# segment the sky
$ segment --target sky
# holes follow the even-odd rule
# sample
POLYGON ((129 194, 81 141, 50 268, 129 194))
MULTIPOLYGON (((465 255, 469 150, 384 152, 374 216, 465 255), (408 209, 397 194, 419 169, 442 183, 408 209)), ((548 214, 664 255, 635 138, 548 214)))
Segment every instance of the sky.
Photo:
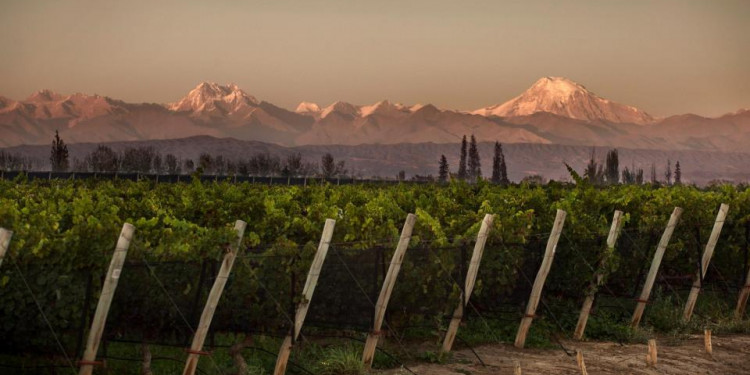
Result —
POLYGON ((750 106, 750 1, 745 0, 475 1, 436 0, 424 1, 378 1, 332 0, 323 1, 175 0, 0 0, 0 95, 19 100, 42 88, 64 93, 96 93, 131 102, 175 102, 202 81, 234 83, 255 97, 293 110, 301 100, 326 105, 339 99, 362 105, 385 99, 406 104, 431 103, 441 108, 470 110, 510 100, 543 76, 563 76, 580 83, 602 97, 640 108, 658 117, 689 112, 713 117, 750 106))

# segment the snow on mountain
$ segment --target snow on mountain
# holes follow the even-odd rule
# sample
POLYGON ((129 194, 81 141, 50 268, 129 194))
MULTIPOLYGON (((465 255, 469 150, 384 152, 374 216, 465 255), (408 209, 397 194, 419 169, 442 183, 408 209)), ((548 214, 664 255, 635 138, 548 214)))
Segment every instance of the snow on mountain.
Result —
POLYGON ((387 116, 397 116, 411 112, 405 106, 399 103, 392 103, 387 100, 383 100, 374 104, 360 107, 360 113, 361 117, 366 117, 371 115, 376 114, 387 116))
POLYGON ((598 96, 588 90, 582 85, 562 77, 543 77, 534 83, 530 88, 520 95, 504 103, 476 110, 471 113, 486 116, 508 117, 525 116, 540 112, 546 112, 570 118, 592 122, 602 120, 615 123, 624 123, 645 124, 654 122, 654 118, 650 115, 633 107, 609 101, 598 96))
POLYGON ((301 102, 297 107, 295 111, 296 112, 302 114, 307 114, 305 113, 314 114, 320 112, 321 110, 318 104, 311 102, 301 102))
POLYGON ((581 85, 564 78, 544 77, 519 96, 506 103, 478 110, 471 113, 440 109, 430 104, 407 106, 385 100, 364 106, 338 101, 324 108, 310 102, 302 102, 294 112, 257 99, 233 84, 224 86, 208 82, 201 83, 180 100, 167 105, 127 103, 104 96, 79 94, 63 95, 45 89, 19 101, 0 97, 0 147, 24 144, 48 144, 56 129, 69 143, 162 139, 200 135, 262 141, 285 145, 339 145, 410 143, 451 143, 460 141, 462 136, 474 134, 479 141, 525 143, 672 149, 719 150, 745 152, 750 141, 750 111, 740 111, 717 118, 684 115, 655 120, 645 112, 598 97, 581 85))
POLYGON ((260 103, 256 98, 246 93, 235 84, 230 84, 226 86, 221 85, 211 82, 202 82, 179 101, 167 105, 168 109, 178 112, 192 112, 197 116, 204 114, 213 114, 217 113, 223 115, 246 111, 250 108, 257 107, 260 103))
POLYGON ((36 92, 30 96, 25 100, 28 102, 47 102, 61 100, 63 99, 63 96, 59 94, 47 89, 43 89, 36 92))
POLYGON ((320 118, 327 118, 330 114, 335 113, 346 116, 353 117, 360 117, 360 107, 346 102, 340 101, 336 101, 321 111, 320 118))

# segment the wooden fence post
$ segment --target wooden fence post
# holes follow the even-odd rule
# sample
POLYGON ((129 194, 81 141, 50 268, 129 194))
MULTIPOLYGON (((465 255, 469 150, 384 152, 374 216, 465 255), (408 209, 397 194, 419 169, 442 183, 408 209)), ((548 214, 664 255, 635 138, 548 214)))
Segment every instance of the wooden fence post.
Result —
POLYGON ((735 319, 741 319, 744 315, 747 303, 750 296, 750 269, 749 269, 745 279, 745 283, 743 287, 740 292, 737 304, 735 311, 735 319))
POLYGON ((445 335, 441 350, 448 353, 451 349, 464 313, 464 309, 467 305, 473 290, 477 276, 479 267, 482 257, 485 244, 494 220, 494 215, 490 214, 486 214, 482 222, 477 238, 465 280, 465 286, 458 305, 454 311, 451 321, 445 335))
POLYGON ((615 245, 621 229, 623 212, 616 209, 612 222, 608 237, 606 243, 607 249, 600 260, 595 271, 593 279, 590 284, 587 294, 581 309, 577 325, 575 330, 574 337, 579 340, 582 339, 593 302, 596 294, 603 280, 604 276, 603 272, 605 271, 603 268, 614 252, 615 245))
POLYGON ((552 230, 549 237, 543 260, 533 285, 531 293, 524 316, 520 324, 515 341, 514 345, 519 348, 524 347, 527 334, 530 327, 540 299, 542 290, 548 274, 550 270, 558 241, 560 237, 566 216, 566 212, 558 209, 552 230))
POLYGON ((647 366, 652 367, 656 366, 656 365, 658 361, 658 355, 656 341, 655 339, 649 339, 648 342, 648 351, 646 356, 646 360, 647 366))
POLYGON ((700 291, 701 290, 702 280, 704 277, 721 232, 728 212, 729 206, 726 204, 721 204, 720 208, 718 213, 711 233, 703 254, 701 264, 701 269, 697 274, 686 302, 683 315, 683 320, 687 322, 690 320, 700 291))
POLYGON ((188 356, 182 375, 193 375, 196 371, 200 355, 206 354, 202 350, 213 317, 236 258, 241 248, 241 244, 247 224, 241 220, 237 220, 234 227, 237 237, 236 241, 230 247, 228 252, 224 255, 221 266, 210 291, 197 327, 195 331, 191 345, 187 350, 188 356))
POLYGON ((335 220, 327 218, 323 231, 319 245, 313 261, 310 268, 302 294, 302 299, 297 307, 293 326, 290 333, 285 338, 279 352, 274 372, 275 375, 281 375, 285 373, 293 342, 298 337, 305 319, 320 273, 321 269, 327 253, 333 233, 335 225, 335 220))
POLYGON ((372 331, 368 334, 362 357, 363 362, 367 368, 371 367, 379 338, 382 325, 389 300, 401 267, 405 253, 411 240, 413 228, 416 221, 416 215, 409 213, 403 227, 399 241, 391 260, 389 268, 383 282, 379 296, 375 308, 375 313, 373 327, 372 331))
POLYGON ((12 231, 4 229, 5 228, 0 228, 0 266, 2 265, 5 255, 9 248, 9 246, 13 233, 12 231))
POLYGON ((100 342, 104 329, 107 317, 122 270, 129 246, 136 228, 129 223, 125 223, 118 239, 102 289, 90 330, 88 336, 86 347, 80 364, 79 375, 91 375, 93 371, 93 366, 99 363, 95 361, 100 342))
POLYGON ((667 225, 655 252, 650 269, 635 309, 631 322, 631 326, 634 328, 638 326, 641 320, 645 307, 650 295, 661 261, 676 226, 683 211, 681 207, 675 207, 671 215, 667 225))

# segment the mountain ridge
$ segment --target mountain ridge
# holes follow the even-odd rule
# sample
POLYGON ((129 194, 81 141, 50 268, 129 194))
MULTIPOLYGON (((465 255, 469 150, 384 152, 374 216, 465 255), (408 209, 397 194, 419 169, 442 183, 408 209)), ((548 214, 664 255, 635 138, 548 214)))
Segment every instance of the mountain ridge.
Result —
POLYGON ((542 77, 520 95, 506 102, 472 111, 445 110, 430 104, 405 105, 384 100, 368 105, 355 105, 341 100, 324 107, 305 101, 292 111, 275 105, 247 93, 235 84, 221 85, 210 82, 202 82, 177 101, 165 104, 147 103, 128 103, 105 96, 80 94, 62 95, 49 90, 41 90, 20 101, 0 97, 0 147, 28 144, 46 144, 57 129, 68 143, 148 140, 205 135, 269 142, 287 146, 335 144, 379 144, 435 142, 442 143, 459 141, 463 135, 474 134, 479 141, 500 141, 504 143, 525 143, 587 145, 618 147, 743 151, 750 142, 750 111, 740 110, 715 118, 687 114, 658 119, 636 108, 612 102, 588 91, 584 86, 562 77, 542 77))

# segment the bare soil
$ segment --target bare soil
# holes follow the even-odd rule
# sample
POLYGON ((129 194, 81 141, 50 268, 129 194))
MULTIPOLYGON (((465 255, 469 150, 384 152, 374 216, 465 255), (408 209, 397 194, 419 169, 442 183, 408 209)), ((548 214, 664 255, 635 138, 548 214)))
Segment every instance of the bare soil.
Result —
MULTIPOLYGON (((706 352, 702 335, 693 335, 678 339, 671 337, 657 337, 658 361, 655 367, 649 367, 646 363, 647 344, 622 344, 607 342, 588 342, 562 341, 563 346, 570 352, 569 356, 563 349, 517 349, 511 345, 501 344, 489 345, 473 348, 485 363, 484 367, 469 349, 460 349, 454 352, 449 364, 412 363, 407 366, 418 375, 443 375, 454 374, 477 375, 514 374, 515 365, 519 362, 523 374, 581 374, 576 361, 575 350, 582 351, 588 374, 678 374, 682 375, 703 374, 750 374, 750 335, 713 336, 713 356, 706 352)), ((409 374, 404 369, 381 371, 380 374, 409 374)))

